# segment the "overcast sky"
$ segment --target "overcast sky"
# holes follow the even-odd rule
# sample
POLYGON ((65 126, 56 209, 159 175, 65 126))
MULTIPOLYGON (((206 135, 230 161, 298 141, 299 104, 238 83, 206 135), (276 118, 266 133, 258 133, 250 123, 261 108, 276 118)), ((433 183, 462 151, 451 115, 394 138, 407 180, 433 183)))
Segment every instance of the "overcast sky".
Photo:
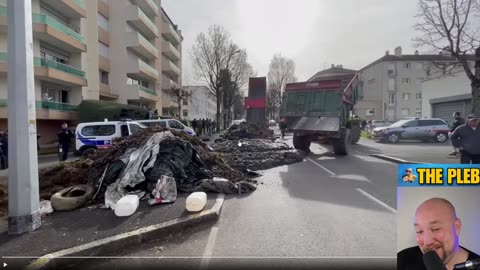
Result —
POLYGON ((404 54, 413 54, 412 39, 415 34, 413 27, 416 21, 417 0, 162 0, 163 7, 174 22, 178 24, 184 38, 183 47, 184 85, 196 80, 191 67, 190 52, 196 36, 202 32, 206 32, 210 26, 216 24, 221 25, 231 33, 233 41, 243 48, 247 49, 249 60, 258 76, 267 76, 269 62, 275 52, 294 59, 296 66, 296 74, 300 81, 306 80, 317 72, 334 64, 342 64, 344 68, 359 69, 383 56, 388 49, 392 54, 396 46, 402 46, 404 54))

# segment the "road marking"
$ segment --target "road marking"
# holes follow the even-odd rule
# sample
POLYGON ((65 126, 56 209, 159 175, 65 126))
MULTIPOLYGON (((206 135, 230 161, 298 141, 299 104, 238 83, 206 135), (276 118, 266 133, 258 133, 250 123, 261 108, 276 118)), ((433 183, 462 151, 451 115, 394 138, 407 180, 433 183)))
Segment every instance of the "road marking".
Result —
POLYGON ((397 214, 397 210, 391 207, 385 203, 375 197, 374 196, 359 188, 356 188, 357 192, 358 191, 371 200, 385 208, 395 214, 397 214))
POLYGON ((208 269, 209 263, 212 256, 214 247, 216 242, 218 232, 218 228, 219 227, 215 226, 211 229, 210 233, 202 258, 202 260, 200 266, 200 270, 207 269, 208 269))
POLYGON ((310 158, 306 158, 310 161, 322 169, 328 173, 332 176, 335 176, 336 174, 328 169, 324 166, 315 161, 310 158))

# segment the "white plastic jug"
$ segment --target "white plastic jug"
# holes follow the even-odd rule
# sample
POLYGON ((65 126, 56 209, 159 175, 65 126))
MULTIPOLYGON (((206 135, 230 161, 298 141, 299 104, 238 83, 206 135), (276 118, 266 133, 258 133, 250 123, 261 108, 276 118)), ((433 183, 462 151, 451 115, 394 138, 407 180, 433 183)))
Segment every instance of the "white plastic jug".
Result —
POLYGON ((200 211, 206 206, 207 200, 207 194, 204 192, 195 192, 193 193, 187 197, 186 202, 186 210, 192 212, 196 212, 200 211))
POLYGON ((114 210, 115 214, 115 215, 120 217, 129 216, 135 213, 139 205, 139 197, 136 195, 127 195, 123 197, 116 203, 114 210))

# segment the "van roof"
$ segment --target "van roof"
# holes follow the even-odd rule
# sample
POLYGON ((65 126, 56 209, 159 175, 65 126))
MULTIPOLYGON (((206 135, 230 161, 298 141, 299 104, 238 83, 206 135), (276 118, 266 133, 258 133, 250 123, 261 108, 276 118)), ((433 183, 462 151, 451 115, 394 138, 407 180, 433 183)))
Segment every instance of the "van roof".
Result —
POLYGON ((151 119, 149 120, 140 120, 136 121, 141 123, 144 122, 163 122, 171 120, 174 120, 179 121, 176 119, 151 119))
POLYGON ((105 121, 100 121, 98 122, 88 122, 80 123, 76 126, 85 125, 95 125, 110 124, 127 123, 137 123, 140 121, 105 121))

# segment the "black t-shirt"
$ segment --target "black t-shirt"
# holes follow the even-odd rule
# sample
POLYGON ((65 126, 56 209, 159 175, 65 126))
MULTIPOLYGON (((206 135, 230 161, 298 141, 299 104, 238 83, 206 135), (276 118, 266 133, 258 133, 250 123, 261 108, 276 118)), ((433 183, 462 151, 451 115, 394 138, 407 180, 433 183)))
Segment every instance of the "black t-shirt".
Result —
MULTIPOLYGON (((427 270, 423 262, 423 254, 418 246, 414 247, 408 248, 401 251, 397 254, 397 270, 427 270)), ((462 247, 465 250, 469 253, 468 260, 480 259, 480 256, 472 252, 467 249, 462 247)))

